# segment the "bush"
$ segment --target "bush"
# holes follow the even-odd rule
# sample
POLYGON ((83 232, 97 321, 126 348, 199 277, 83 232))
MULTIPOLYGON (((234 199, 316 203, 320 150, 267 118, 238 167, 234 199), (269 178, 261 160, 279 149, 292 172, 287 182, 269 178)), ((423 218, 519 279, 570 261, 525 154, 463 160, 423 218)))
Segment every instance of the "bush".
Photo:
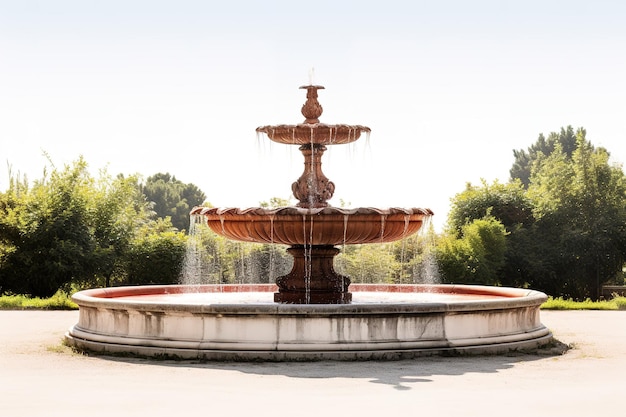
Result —
POLYGON ((176 284, 183 264, 186 248, 186 235, 182 232, 165 231, 167 232, 154 233, 137 239, 131 243, 131 247, 127 255, 126 264, 126 271, 127 275, 124 284, 137 285, 160 284, 176 284))

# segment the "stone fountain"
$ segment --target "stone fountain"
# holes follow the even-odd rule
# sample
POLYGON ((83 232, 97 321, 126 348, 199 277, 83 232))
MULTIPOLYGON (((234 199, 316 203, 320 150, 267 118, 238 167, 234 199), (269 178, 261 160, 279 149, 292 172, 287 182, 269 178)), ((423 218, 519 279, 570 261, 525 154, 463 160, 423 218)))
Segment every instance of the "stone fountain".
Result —
POLYGON ((121 287, 86 290, 72 296, 80 308, 79 321, 66 334, 67 343, 80 349, 101 352, 216 360, 314 360, 397 359, 445 353, 500 353, 520 349, 532 349, 552 341, 551 332, 540 323, 539 307, 548 297, 534 290, 460 285, 418 285, 350 284, 350 278, 334 272, 333 260, 343 245, 396 241, 417 232, 432 214, 429 209, 373 208, 342 209, 328 206, 336 186, 322 173, 322 157, 328 146, 354 142, 371 129, 358 125, 328 125, 319 122, 323 110, 317 99, 321 86, 307 85, 307 101, 302 108, 305 122, 295 125, 262 126, 256 129, 274 142, 298 146, 304 157, 304 172, 292 185, 293 194, 299 201, 295 207, 266 208, 194 208, 191 214, 203 216, 213 232, 238 241, 288 245, 288 251, 294 258, 292 270, 273 284, 121 287))

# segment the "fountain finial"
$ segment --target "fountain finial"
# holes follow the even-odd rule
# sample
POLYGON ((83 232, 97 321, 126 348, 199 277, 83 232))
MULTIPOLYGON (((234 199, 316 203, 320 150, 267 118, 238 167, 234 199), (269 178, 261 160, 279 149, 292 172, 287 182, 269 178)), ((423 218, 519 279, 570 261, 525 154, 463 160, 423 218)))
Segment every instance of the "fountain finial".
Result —
POLYGON ((318 85, 308 85, 306 86, 301 86, 300 89, 307 89, 307 100, 302 107, 301 111, 305 119, 304 123, 310 124, 314 124, 319 123, 319 118, 324 110, 316 98, 318 97, 317 90, 320 89, 324 89, 325 87, 318 85))

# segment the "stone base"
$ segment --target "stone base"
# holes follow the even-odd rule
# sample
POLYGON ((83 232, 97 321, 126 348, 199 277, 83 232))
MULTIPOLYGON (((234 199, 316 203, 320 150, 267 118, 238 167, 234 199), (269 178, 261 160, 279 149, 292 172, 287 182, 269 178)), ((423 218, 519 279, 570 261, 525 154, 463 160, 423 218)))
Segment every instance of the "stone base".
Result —
POLYGON ((513 351, 538 348, 553 341, 550 332, 540 321, 540 305, 548 298, 545 294, 526 289, 456 285, 353 285, 353 304, 277 304, 270 302, 275 285, 252 285, 174 286, 147 286, 104 288, 78 292, 71 297, 80 306, 79 319, 66 336, 67 343, 81 350, 97 351, 106 354, 120 354, 201 360, 292 361, 317 360, 392 360, 440 354, 501 354, 513 351), (403 294, 400 302, 382 301, 393 294, 403 294), (227 302, 218 302, 230 293, 241 297, 227 302), (246 297, 247 290, 256 294, 252 301, 246 297))

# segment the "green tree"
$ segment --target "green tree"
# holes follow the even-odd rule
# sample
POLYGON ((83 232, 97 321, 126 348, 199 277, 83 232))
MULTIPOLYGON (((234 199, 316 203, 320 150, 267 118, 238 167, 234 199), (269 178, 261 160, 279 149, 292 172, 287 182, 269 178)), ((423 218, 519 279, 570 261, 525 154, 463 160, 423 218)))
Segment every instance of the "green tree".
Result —
POLYGON ((399 283, 437 284, 440 283, 440 276, 436 260, 435 247, 437 236, 431 223, 427 222, 419 232, 398 241, 392 243, 394 256, 400 267, 397 275, 394 279, 394 283, 399 283))
POLYGON ((186 184, 178 180, 173 176, 168 173, 159 173, 152 176, 148 177, 141 189, 149 202, 153 203, 153 209, 158 217, 164 219, 170 216, 173 226, 180 230, 184 230, 188 231, 190 223, 189 216, 191 209, 195 206, 202 205, 206 198, 205 194, 195 185, 191 183, 186 184))
POLYGON ((480 219, 475 219, 461 227, 460 238, 453 234, 449 234, 440 238, 437 245, 437 258, 444 281, 450 283, 465 283, 495 285, 501 284, 499 277, 499 270, 504 265, 506 248, 506 230, 500 221, 488 215, 480 219))
POLYGON ((31 186, 25 181, 12 177, 7 191, 0 194, 0 291, 46 297, 72 284, 80 287, 145 283, 171 283, 177 280, 182 254, 185 250, 185 234, 177 232, 168 218, 154 221, 154 214, 139 187, 137 176, 112 178, 103 171, 97 180, 90 175, 83 157, 60 170, 54 168, 31 186))
POLYGON ((394 283, 398 279, 401 269, 401 265, 396 259, 393 246, 392 244, 385 243, 379 244, 350 245, 343 248, 342 252, 335 258, 335 268, 338 273, 349 277, 353 283, 394 283))
POLYGON ((268 201, 263 201, 259 203, 259 206, 263 208, 276 208, 292 206, 290 199, 286 199, 278 197, 273 197, 268 201))
POLYGON ((169 284, 177 283, 183 264, 185 254, 187 237, 185 233, 176 231, 168 219, 159 219, 141 227, 134 238, 130 243, 129 248, 125 253, 125 276, 121 284, 130 285, 169 284))
POLYGON ((513 150, 515 160, 510 171, 510 177, 512 180, 519 179, 526 189, 530 183, 530 178, 533 165, 538 159, 551 155, 557 145, 560 145, 560 149, 570 158, 576 147, 576 135, 571 125, 566 128, 561 128, 560 132, 551 132, 546 140, 544 135, 540 134, 536 142, 526 150, 513 150))
POLYGON ((527 252, 527 246, 532 243, 528 237, 528 231, 534 223, 533 204, 519 180, 513 180, 506 184, 501 184, 496 180, 490 185, 483 179, 480 186, 466 185, 466 189, 453 198, 450 212, 448 216, 446 233, 451 234, 455 239, 460 239, 463 234, 463 227, 472 222, 490 216, 497 220, 504 226, 507 233, 506 241, 505 262, 498 270, 497 281, 503 285, 516 286, 523 286, 527 283, 529 271, 527 252))
POLYGON ((545 242, 535 259, 542 259, 543 273, 537 271, 539 284, 553 291, 561 290, 564 295, 576 298, 599 297, 601 285, 614 279, 619 275, 625 262, 626 244, 626 181, 621 167, 609 165, 609 153, 603 148, 595 149, 586 139, 586 132, 581 128, 577 133, 575 150, 570 157, 558 145, 552 155, 538 162, 533 170, 528 194, 534 201, 537 223, 533 238, 545 242))
POLYGON ((514 180, 506 184, 501 184, 496 180, 490 185, 483 179, 479 187, 468 183, 464 191, 456 195, 452 200, 451 207, 447 221, 449 232, 460 235, 463 226, 472 221, 490 215, 501 222, 508 229, 512 229, 519 225, 529 226, 533 221, 533 209, 531 200, 527 196, 520 180, 514 180))
POLYGON ((67 166, 62 170, 53 170, 49 178, 35 183, 32 189, 28 190, 20 185, 11 187, 3 198, 1 236, 5 249, 3 257, 0 286, 2 290, 42 297, 48 297, 54 294, 59 288, 75 279, 82 279, 89 275, 93 266, 92 252, 95 247, 89 225, 89 200, 93 181, 87 170, 87 163, 81 158, 71 166, 67 166))
POLYGON ((273 283, 277 278, 290 272, 293 264, 293 258, 286 251, 286 246, 281 245, 261 244, 247 244, 251 246, 249 254, 249 267, 250 275, 254 278, 253 282, 264 283, 273 283))
POLYGON ((20 285, 20 278, 18 274, 13 271, 14 265, 17 261, 20 242, 28 229, 28 218, 25 214, 29 205, 30 190, 27 181, 17 177, 10 175, 9 182, 9 186, 6 192, 0 194, 0 294, 5 292, 14 291, 20 285))

